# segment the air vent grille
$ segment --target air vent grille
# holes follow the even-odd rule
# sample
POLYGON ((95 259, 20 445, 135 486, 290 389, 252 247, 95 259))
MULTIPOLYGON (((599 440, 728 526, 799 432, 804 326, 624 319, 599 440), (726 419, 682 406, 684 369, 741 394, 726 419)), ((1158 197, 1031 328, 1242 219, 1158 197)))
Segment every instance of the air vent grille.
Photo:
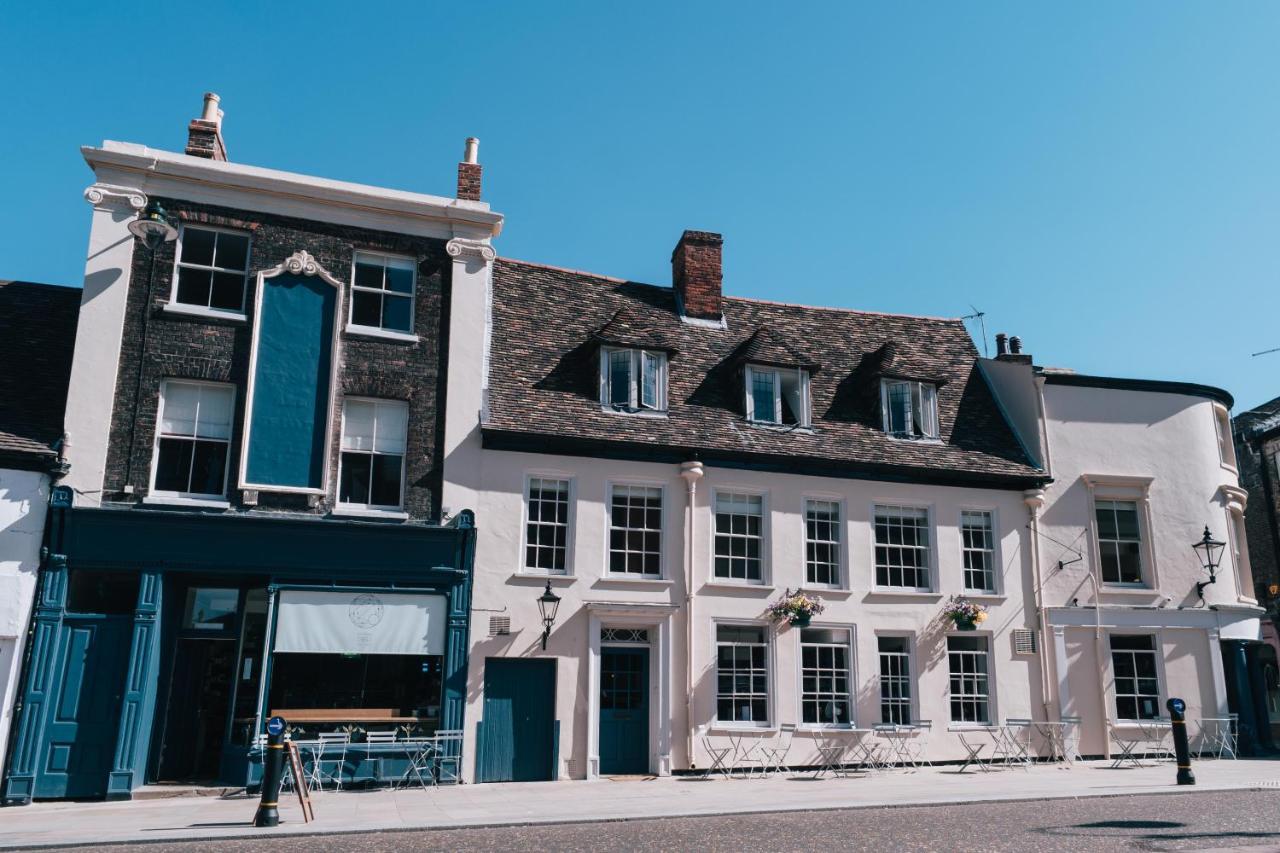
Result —
POLYGON ((1014 654, 1025 655, 1032 655, 1037 653, 1037 636, 1035 631, 1031 629, 1013 629, 1012 635, 1014 650, 1014 654))
POLYGON ((489 630, 490 636, 496 636, 509 635, 511 627, 511 617, 506 615, 495 615, 490 617, 489 624, 489 630))

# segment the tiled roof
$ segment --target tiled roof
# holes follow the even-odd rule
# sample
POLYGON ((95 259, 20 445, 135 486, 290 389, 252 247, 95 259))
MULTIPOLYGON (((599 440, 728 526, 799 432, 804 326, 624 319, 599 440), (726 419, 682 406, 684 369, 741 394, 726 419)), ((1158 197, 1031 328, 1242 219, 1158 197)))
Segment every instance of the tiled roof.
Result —
POLYGON ((757 364, 767 366, 805 368, 813 371, 819 366, 817 361, 803 351, 801 347, 784 333, 775 330, 768 325, 760 325, 737 351, 736 360, 740 363, 757 364))
POLYGON ((615 312, 605 325, 595 332, 594 337, 602 343, 634 348, 674 351, 675 347, 670 337, 663 328, 663 317, 661 313, 645 306, 626 305, 615 312))
POLYGON ((50 446, 62 435, 66 396, 81 296, 79 289, 25 282, 0 280, 0 453, 5 465, 15 464, 26 458, 33 462, 56 457, 50 446))
POLYGON ((488 418, 484 426, 486 445, 605 456, 617 454, 659 459, 698 458, 885 479, 914 478, 1025 484, 1045 476, 1027 460, 976 365, 977 353, 961 321, 796 306, 736 298, 724 299, 725 329, 680 321, 671 289, 505 259, 495 262, 492 355, 488 418), (594 335, 620 314, 638 313, 673 343, 669 367, 669 414, 665 417, 636 417, 601 411, 594 335), (820 366, 811 381, 813 429, 784 430, 747 424, 743 414, 742 353, 751 350, 753 339, 770 358, 794 347, 806 351, 787 355, 820 366), (941 442, 891 440, 881 429, 879 377, 886 374, 886 356, 893 365, 906 365, 911 376, 938 382, 941 442))

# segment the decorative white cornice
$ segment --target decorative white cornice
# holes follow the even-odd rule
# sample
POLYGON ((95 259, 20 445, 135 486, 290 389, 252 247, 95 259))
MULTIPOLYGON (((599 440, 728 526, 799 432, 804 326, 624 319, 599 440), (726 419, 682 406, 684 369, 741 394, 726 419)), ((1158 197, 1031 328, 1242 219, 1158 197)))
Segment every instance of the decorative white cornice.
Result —
POLYGON ((307 250, 297 250, 277 266, 263 271, 259 274, 261 278, 271 278, 285 273, 309 276, 317 276, 335 287, 342 288, 342 282, 325 269, 307 250))
POLYGON ((133 210, 142 210, 146 205, 148 200, 146 194, 137 188, 103 183, 99 182, 87 187, 84 192, 84 197, 86 201, 95 206, 105 205, 109 206, 120 201, 126 202, 133 210))
POLYGON ((446 245, 446 252, 452 257, 458 258, 475 257, 487 262, 492 262, 496 257, 496 253, 490 244, 484 241, 461 238, 453 238, 446 245))
POLYGON ((1219 498, 1227 509, 1238 514, 1244 514, 1248 501, 1248 491, 1235 486, 1225 484, 1219 487, 1219 498))

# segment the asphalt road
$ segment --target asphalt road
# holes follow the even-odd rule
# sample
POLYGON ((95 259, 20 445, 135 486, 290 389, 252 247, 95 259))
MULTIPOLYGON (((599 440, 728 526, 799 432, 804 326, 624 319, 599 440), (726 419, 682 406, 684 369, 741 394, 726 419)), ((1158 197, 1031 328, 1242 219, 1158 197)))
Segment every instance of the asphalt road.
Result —
POLYGON ((478 829, 355 834, 252 840, 209 841, 104 847, 97 850, 235 853, 263 850, 284 853, 354 850, 364 853, 417 850, 565 853, 572 851, 782 851, 801 850, 1020 851, 1152 851, 1248 848, 1252 851, 1280 850, 1280 790, 1155 795, 923 807, 859 809, 478 829))

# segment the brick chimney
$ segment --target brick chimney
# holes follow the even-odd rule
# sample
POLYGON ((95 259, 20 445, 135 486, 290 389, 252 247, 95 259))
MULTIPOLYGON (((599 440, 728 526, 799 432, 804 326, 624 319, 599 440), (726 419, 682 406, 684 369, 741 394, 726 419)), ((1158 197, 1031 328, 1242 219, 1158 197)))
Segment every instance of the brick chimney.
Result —
POLYGON ((464 200, 480 201, 481 197, 482 175, 482 167, 478 162, 478 138, 468 137, 465 144, 464 158, 458 165, 456 198, 464 200))
POLYGON ((221 130, 223 112, 219 107, 220 98, 216 93, 208 92, 204 96, 203 116, 190 122, 188 141, 185 151, 187 155, 220 161, 227 161, 227 153, 221 130))
POLYGON ((673 286, 679 298, 682 313, 689 318, 713 321, 722 321, 722 237, 719 233, 685 230, 672 254, 673 286))

